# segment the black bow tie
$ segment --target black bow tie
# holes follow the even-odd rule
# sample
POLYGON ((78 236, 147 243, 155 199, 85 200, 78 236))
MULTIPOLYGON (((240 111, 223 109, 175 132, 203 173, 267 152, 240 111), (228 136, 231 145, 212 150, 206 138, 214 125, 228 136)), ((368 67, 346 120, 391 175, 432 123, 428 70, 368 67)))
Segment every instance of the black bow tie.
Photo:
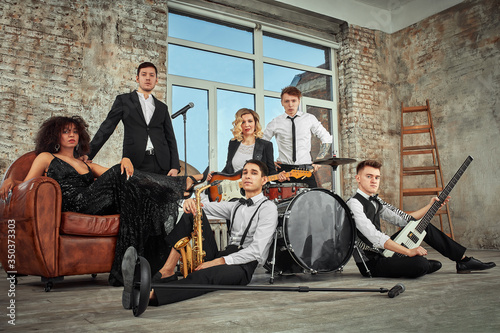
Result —
POLYGON ((250 199, 240 198, 239 201, 242 205, 246 205, 249 206, 253 205, 253 203, 252 199, 250 199))
POLYGON ((376 194, 374 195, 369 197, 369 200, 376 201, 378 201, 378 194, 376 194))

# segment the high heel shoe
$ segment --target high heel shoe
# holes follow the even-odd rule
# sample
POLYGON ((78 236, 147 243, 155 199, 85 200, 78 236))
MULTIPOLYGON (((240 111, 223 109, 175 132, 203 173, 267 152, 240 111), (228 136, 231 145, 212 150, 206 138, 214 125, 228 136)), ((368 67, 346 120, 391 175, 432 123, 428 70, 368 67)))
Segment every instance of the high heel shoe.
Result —
POLYGON ((188 176, 193 182, 189 189, 186 189, 184 197, 184 199, 186 199, 190 197, 194 191, 195 187, 200 184, 206 181, 209 171, 209 167, 207 167, 203 173, 203 176, 201 180, 197 181, 195 177, 190 175, 188 176))
POLYGON ((204 170, 203 174, 203 178, 197 183, 199 184, 206 181, 207 178, 209 173, 209 166, 206 166, 208 167, 204 170))

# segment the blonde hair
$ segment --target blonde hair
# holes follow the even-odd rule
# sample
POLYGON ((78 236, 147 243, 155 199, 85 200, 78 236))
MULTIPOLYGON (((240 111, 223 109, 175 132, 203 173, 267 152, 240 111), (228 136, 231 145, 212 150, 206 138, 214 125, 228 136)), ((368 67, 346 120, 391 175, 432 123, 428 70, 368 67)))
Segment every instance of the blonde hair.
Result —
POLYGON ((232 122, 233 126, 232 132, 234 137, 230 140, 236 140, 241 142, 243 139, 241 125, 243 121, 242 116, 247 114, 251 114, 254 118, 255 126, 254 136, 257 138, 262 138, 263 134, 262 127, 260 123, 260 118, 258 114, 253 110, 246 108, 242 108, 237 111, 235 115, 235 120, 232 122))

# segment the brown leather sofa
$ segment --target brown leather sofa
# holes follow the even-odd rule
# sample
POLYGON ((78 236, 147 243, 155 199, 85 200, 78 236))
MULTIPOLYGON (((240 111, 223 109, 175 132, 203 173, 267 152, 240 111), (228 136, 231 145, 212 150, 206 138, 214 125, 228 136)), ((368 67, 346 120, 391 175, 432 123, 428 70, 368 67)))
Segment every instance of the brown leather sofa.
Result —
MULTIPOLYGON (((14 188, 10 197, 6 202, 0 200, 0 260, 3 268, 8 274, 41 276, 47 292, 51 290, 53 282, 62 280, 64 276, 88 274, 106 273, 110 271, 113 260, 119 226, 119 215, 98 216, 88 215, 71 212, 61 212, 61 191, 57 182, 50 177, 36 177, 20 184, 14 188)), ((17 180, 24 180, 36 156, 34 152, 29 152, 17 159, 8 169, 3 178, 13 177, 17 180)))

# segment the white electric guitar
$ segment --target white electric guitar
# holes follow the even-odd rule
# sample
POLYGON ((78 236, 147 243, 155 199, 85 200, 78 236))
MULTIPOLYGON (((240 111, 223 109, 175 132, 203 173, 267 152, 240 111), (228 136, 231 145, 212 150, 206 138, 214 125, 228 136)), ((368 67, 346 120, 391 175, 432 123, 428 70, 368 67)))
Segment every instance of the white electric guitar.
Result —
MULTIPOLYGON (((209 187, 209 197, 210 201, 229 201, 234 198, 240 198, 245 196, 241 194, 242 183, 241 178, 241 171, 232 175, 218 174, 214 173, 212 177, 211 182, 217 181, 221 182, 216 186, 209 187)), ((312 174, 312 172, 307 170, 291 170, 290 172, 286 172, 285 175, 287 177, 299 178, 310 177, 312 174)), ((278 174, 268 176, 268 181, 274 181, 278 180, 279 176, 278 174)))
MULTIPOLYGON (((403 229, 394 240, 397 243, 409 249, 419 247, 427 233, 425 230, 433 217, 449 194, 472 161, 474 159, 469 155, 462 165, 437 198, 440 200, 433 203, 433 204, 422 218, 416 221, 410 221, 403 229)), ((401 256, 405 256, 386 249, 383 253, 384 257, 401 256)))

